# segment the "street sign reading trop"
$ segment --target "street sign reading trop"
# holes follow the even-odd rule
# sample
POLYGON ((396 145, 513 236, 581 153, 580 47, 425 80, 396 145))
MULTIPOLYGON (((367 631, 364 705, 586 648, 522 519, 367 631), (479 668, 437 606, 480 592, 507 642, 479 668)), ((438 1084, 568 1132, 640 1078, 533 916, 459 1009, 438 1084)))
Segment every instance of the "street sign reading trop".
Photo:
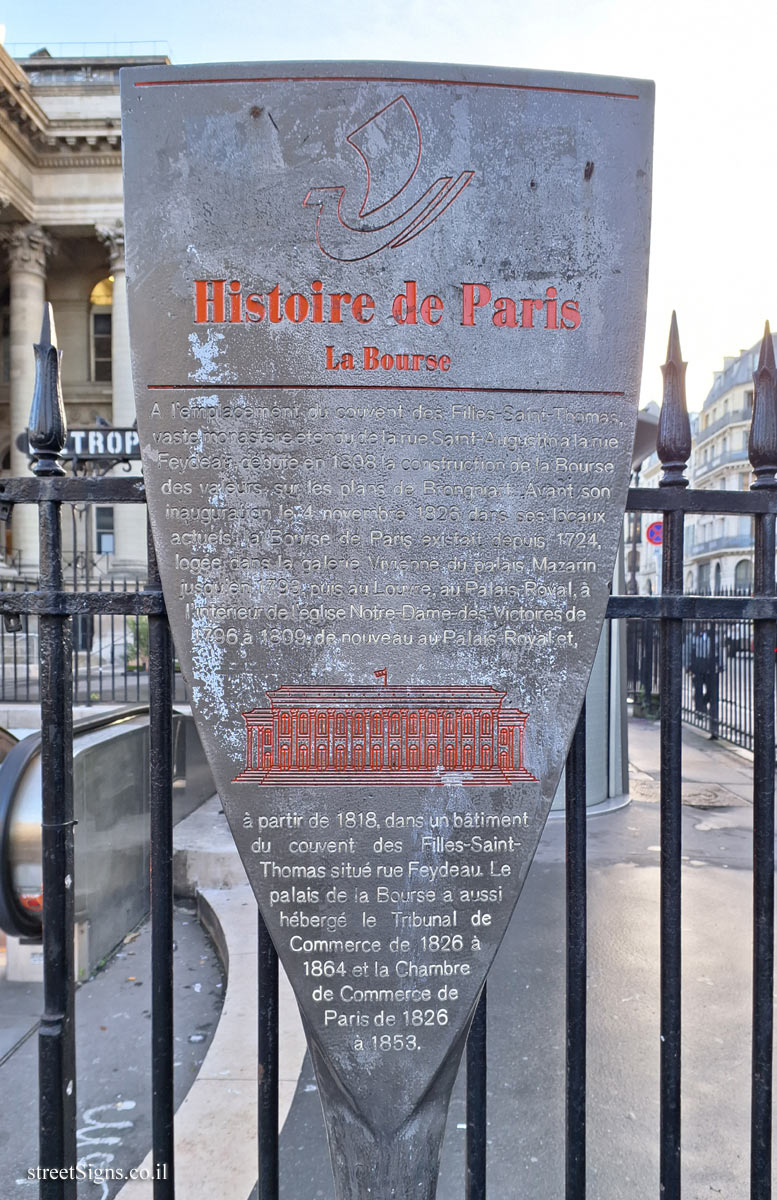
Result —
POLYGON ((596 651, 621 529, 636 416, 647 274, 653 85, 630 80, 417 64, 329 63, 147 68, 122 72, 128 286, 138 422, 150 512, 169 615, 200 731, 240 854, 299 1002, 324 1103, 339 1200, 433 1199, 448 1096, 478 995, 521 888, 556 788, 596 651))

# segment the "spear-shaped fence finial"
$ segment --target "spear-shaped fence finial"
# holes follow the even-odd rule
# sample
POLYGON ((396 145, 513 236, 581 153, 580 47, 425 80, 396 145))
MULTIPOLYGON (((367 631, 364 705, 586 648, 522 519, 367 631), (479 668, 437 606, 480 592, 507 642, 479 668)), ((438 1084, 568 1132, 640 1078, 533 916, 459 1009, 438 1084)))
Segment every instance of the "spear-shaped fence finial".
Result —
POLYGON ((692 446, 690 423, 687 410, 685 386, 686 363, 682 360, 676 312, 672 312, 666 363, 661 368, 664 382, 663 401, 658 425, 657 452, 664 469, 658 486, 670 486, 687 487, 688 483, 685 473, 692 446))
POLYGON ((44 306, 40 342, 34 345, 36 365, 36 377, 34 394, 30 413, 29 442, 33 458, 32 471, 39 476, 61 475, 65 473, 59 458, 67 440, 66 417, 61 387, 60 368, 62 352, 57 348, 56 334, 51 303, 46 302, 44 306))
POLYGON ((777 469, 777 369, 772 334, 767 320, 760 350, 759 361, 753 377, 755 386, 753 412, 749 438, 749 458, 754 470, 755 478, 752 485, 753 489, 777 487, 775 476, 777 469))

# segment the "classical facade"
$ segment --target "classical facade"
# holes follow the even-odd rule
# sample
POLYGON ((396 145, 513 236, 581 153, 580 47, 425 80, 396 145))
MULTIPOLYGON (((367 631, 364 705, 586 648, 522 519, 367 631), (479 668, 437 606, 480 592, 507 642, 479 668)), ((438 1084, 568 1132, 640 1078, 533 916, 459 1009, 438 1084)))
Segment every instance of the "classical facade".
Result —
POLYGON ((464 785, 499 786, 535 779, 524 764, 526 712, 503 707, 506 694, 491 687, 371 686, 286 686, 268 694, 270 708, 243 713, 246 729, 246 754, 244 767, 236 779, 265 786, 386 785, 424 786, 457 783, 464 785))
MULTIPOLYGON (((130 365, 124 267, 119 70, 123 66, 167 62, 163 57, 60 58, 43 51, 15 62, 0 45, 0 458, 3 474, 24 474, 29 470, 24 441, 34 383, 33 343, 39 338, 44 300, 51 301, 62 360, 63 389, 69 425, 83 429, 106 424, 127 428, 135 421, 130 365)), ((64 522, 66 553, 89 557, 93 575, 139 575, 145 571, 145 517, 141 510, 88 506, 64 522)), ((0 545, 3 574, 37 575, 37 520, 34 510, 18 507, 0 545)))

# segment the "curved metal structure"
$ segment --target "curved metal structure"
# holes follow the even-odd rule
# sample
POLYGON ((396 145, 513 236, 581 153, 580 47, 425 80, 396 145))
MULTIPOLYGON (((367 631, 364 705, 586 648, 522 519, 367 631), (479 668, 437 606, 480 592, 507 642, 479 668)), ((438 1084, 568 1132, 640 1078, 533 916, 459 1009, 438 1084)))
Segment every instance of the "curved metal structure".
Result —
MULTIPOLYGON (((148 790, 149 762, 149 708, 142 704, 78 722, 74 727, 73 771, 75 828, 75 918, 88 929, 87 961, 90 969, 104 957, 149 909, 148 868, 150 837, 148 790)), ((40 762, 42 734, 34 733, 9 747, 0 770, 0 929, 17 938, 41 937, 42 878, 40 762)), ((216 790, 190 714, 173 712, 173 764, 174 822, 180 821, 216 790)), ((0 730, 0 756, 4 745, 0 730)))

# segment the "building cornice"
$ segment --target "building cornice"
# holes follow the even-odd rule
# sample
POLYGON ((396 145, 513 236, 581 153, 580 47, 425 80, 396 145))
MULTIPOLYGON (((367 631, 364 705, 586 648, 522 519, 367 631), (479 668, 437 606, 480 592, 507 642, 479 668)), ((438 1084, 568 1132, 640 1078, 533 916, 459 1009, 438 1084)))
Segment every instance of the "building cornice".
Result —
POLYGON ((13 124, 27 137, 32 139, 45 133, 48 122, 46 115, 33 96, 30 82, 25 73, 0 45, 0 106, 6 113, 13 124))
MULTIPOLYGON (((118 119, 108 118, 95 121, 66 118, 59 120, 51 120, 33 97, 33 86, 25 73, 0 45, 0 135, 5 137, 33 169, 114 168, 121 163, 121 133, 118 119)), ((107 90, 116 95, 118 88, 114 86, 107 90)))
POLYGON ((121 152, 95 153, 76 152, 68 154, 61 152, 38 155, 34 163, 38 168, 49 170, 84 168, 121 168, 122 162, 121 152))

